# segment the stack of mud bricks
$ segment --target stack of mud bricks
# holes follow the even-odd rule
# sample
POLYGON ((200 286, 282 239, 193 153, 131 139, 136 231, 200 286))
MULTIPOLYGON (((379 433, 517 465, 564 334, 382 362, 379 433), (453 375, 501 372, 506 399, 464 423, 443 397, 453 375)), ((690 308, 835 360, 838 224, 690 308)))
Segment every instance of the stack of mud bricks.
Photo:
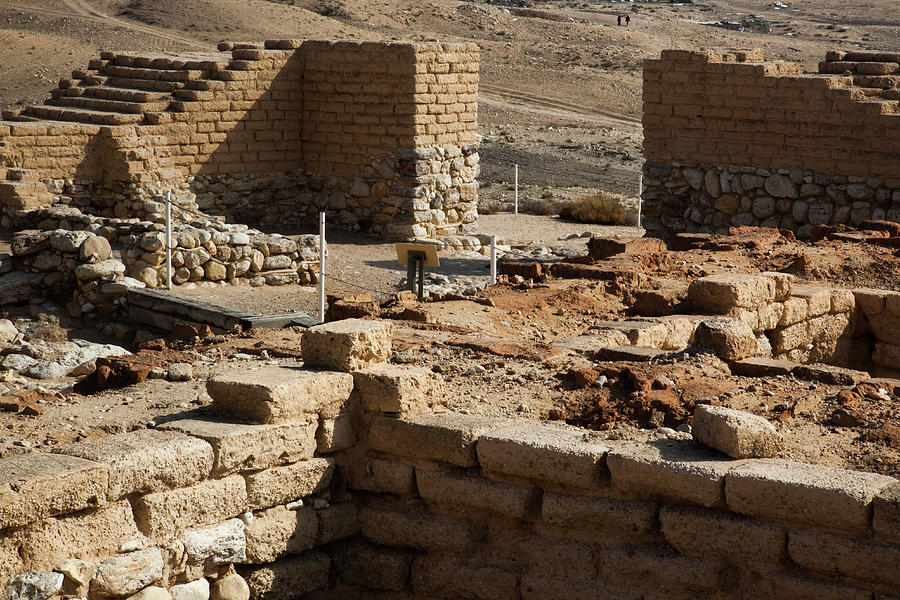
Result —
POLYGON ((399 148, 430 147, 448 144, 464 145, 475 142, 479 53, 477 46, 470 44, 428 44, 307 41, 302 48, 304 63, 302 137, 305 168, 313 174, 332 173, 343 176, 355 175, 375 158, 388 158, 399 148))
POLYGON ((660 60, 647 60, 644 64, 644 104, 645 156, 648 160, 664 162, 682 161, 807 170, 861 176, 900 176, 896 158, 899 148, 900 119, 895 118, 896 102, 867 98, 860 89, 854 90, 854 77, 822 74, 801 74, 797 65, 778 62, 764 62, 761 52, 720 53, 671 50, 662 52, 660 60))

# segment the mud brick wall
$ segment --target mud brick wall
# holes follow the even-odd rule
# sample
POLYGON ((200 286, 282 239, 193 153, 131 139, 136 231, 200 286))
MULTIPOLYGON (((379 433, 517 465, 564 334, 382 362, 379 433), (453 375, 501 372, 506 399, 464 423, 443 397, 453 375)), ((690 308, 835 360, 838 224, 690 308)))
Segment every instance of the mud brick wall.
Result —
MULTIPOLYGON (((900 116, 896 101, 870 94, 873 78, 839 74, 823 66, 823 74, 802 74, 796 65, 764 61, 761 52, 721 53, 672 50, 644 63, 644 212, 651 227, 671 231, 720 231, 734 225, 764 225, 788 228, 806 237, 813 225, 858 222, 872 218, 900 219, 900 170, 896 158, 900 149, 900 116)), ((877 60, 875 55, 860 60, 877 60)))
POLYGON ((687 439, 661 439, 647 444, 596 439, 585 430, 518 420, 456 414, 438 410, 446 393, 439 377, 425 368, 391 365, 391 325, 350 319, 310 328, 301 343, 305 367, 271 366, 222 372, 206 384, 217 416, 184 418, 154 428, 61 446, 54 451, 0 460, 0 575, 12 578, 6 590, 31 586, 33 599, 127 597, 137 593, 190 598, 233 600, 375 598, 522 600, 553 598, 748 598, 872 599, 893 597, 900 582, 900 482, 885 476, 778 460, 731 460, 687 439))
POLYGON ((477 221, 477 126, 478 46, 471 44, 345 42, 274 40, 261 44, 221 43, 222 56, 201 60, 162 59, 106 52, 53 91, 53 101, 67 104, 29 107, 24 116, 46 119, 98 119, 102 125, 50 121, 0 123, 0 165, 34 171, 27 185, 0 181, 0 205, 6 210, 44 208, 54 203, 71 204, 107 217, 143 216, 141 204, 165 191, 176 192, 178 204, 243 222, 300 223, 312 220, 319 211, 329 211, 329 220, 352 228, 405 237, 421 237, 460 233, 477 221), (108 101, 125 93, 113 84, 123 80, 154 91, 145 103, 108 101), (71 111, 70 107, 95 107, 103 101, 117 110, 124 104, 132 113, 94 111, 88 115, 71 111))

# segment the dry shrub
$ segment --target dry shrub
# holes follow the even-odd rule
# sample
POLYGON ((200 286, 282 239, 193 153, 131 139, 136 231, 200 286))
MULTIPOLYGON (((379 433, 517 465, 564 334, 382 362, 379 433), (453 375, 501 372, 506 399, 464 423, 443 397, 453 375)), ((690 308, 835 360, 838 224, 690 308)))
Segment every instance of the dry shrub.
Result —
POLYGON ((559 213, 561 218, 573 220, 582 223, 623 225, 626 221, 626 209, 627 199, 605 191, 601 191, 571 202, 563 207, 559 213))

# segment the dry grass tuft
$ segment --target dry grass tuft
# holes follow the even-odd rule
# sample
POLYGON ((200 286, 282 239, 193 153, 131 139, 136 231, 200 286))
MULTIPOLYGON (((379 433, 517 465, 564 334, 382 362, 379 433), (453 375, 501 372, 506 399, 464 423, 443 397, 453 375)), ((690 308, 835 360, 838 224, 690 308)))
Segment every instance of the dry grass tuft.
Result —
POLYGON ((572 202, 562 208, 559 213, 561 218, 574 220, 581 223, 622 225, 626 223, 626 207, 629 201, 621 196, 604 191, 600 191, 572 202))

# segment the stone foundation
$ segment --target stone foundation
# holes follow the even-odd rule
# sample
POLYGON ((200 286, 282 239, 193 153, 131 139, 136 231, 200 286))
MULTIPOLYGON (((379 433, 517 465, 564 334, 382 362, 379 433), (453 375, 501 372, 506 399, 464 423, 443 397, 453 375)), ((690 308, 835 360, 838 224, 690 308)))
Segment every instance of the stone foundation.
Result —
POLYGON ((15 483, 0 490, 0 570, 11 598, 87 598, 195 598, 199 600, 394 598, 514 600, 556 598, 871 598, 892 596, 900 583, 900 482, 885 476, 774 459, 733 460, 689 439, 662 439, 649 444, 591 438, 576 428, 439 411, 443 389, 435 372, 379 362, 389 355, 390 325, 352 320, 319 326, 303 344, 304 363, 356 369, 352 374, 276 366, 220 372, 207 383, 214 415, 171 420, 160 427, 75 443, 0 461, 0 481, 15 483))
POLYGON ((800 170, 780 169, 774 170, 745 166, 677 162, 670 164, 647 161, 643 168, 644 179, 643 208, 644 224, 648 229, 675 232, 711 231, 725 234, 731 226, 753 226, 772 227, 794 231, 800 238, 808 238, 812 228, 818 225, 857 225, 867 220, 887 220, 900 222, 900 179, 839 175, 800 170))

